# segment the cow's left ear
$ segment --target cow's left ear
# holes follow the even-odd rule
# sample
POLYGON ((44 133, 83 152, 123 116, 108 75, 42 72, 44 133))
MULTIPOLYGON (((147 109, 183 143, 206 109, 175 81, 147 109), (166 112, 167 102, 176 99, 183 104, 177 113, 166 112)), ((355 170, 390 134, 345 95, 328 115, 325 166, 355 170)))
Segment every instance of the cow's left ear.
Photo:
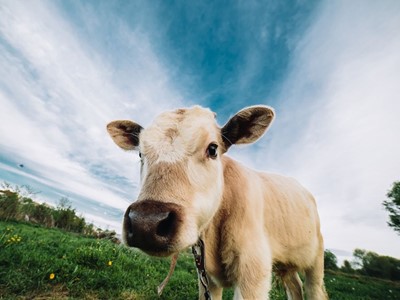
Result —
POLYGON ((266 106, 251 106, 240 111, 229 120, 221 129, 222 137, 226 151, 232 144, 246 144, 254 142, 262 136, 273 120, 275 114, 273 108, 266 106))
POLYGON ((138 124, 134 122, 127 120, 119 120, 111 122, 107 126, 107 130, 109 134, 115 143, 121 148, 125 150, 136 150, 139 144, 139 134, 143 128, 138 124))

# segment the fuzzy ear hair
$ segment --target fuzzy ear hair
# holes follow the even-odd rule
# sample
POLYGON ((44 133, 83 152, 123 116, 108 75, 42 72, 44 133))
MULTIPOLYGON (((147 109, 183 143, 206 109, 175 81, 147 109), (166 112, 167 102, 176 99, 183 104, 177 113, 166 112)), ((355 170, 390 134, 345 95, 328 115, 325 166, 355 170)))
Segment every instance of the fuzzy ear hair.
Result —
POLYGON ((144 128, 138 124, 128 120, 118 120, 112 122, 107 125, 107 130, 109 134, 115 143, 121 148, 125 150, 134 150, 138 147, 139 143, 139 137, 140 131, 144 128))
POLYGON ((267 106, 252 106, 243 109, 233 116, 221 129, 222 138, 224 142, 226 151, 232 144, 245 144, 252 143, 259 139, 266 131, 273 119, 275 114, 273 109, 267 106))

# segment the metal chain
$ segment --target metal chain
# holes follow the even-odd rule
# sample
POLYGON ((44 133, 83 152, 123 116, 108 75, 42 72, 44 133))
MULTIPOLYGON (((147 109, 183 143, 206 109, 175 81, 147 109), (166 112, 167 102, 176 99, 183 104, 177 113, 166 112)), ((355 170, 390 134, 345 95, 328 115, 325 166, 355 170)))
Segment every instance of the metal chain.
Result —
POLYGON ((209 282, 205 268, 205 258, 204 243, 200 237, 196 244, 192 246, 192 252, 194 256, 197 269, 198 276, 201 283, 205 291, 204 296, 206 300, 212 300, 212 298, 209 289, 209 282))

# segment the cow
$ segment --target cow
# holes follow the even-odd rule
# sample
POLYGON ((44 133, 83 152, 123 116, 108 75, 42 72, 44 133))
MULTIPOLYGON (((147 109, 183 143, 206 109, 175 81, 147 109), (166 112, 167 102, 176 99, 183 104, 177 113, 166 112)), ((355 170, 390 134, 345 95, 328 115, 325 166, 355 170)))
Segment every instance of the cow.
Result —
MULTIPOLYGON (((126 245, 138 248, 152 256, 167 256, 174 255, 195 244, 201 238, 205 246, 205 267, 209 281, 209 289, 212 299, 222 299, 223 287, 234 287, 234 299, 268 299, 273 271, 281 278, 289 299, 304 299, 303 288, 298 272, 305 272, 305 293, 308 299, 328 299, 323 280, 324 274, 324 249, 316 203, 312 195, 294 179, 275 174, 256 171, 225 155, 232 145, 249 144, 259 139, 267 130, 274 118, 275 112, 270 106, 258 105, 244 108, 237 113, 222 127, 217 126, 215 113, 208 109, 197 106, 161 113, 147 129, 129 120, 113 121, 107 125, 108 133, 121 149, 138 151, 141 163, 141 184, 137 199, 127 208, 123 222, 123 239, 126 245)), ((199 281, 199 299, 205 299, 204 292, 205 287, 199 281)))

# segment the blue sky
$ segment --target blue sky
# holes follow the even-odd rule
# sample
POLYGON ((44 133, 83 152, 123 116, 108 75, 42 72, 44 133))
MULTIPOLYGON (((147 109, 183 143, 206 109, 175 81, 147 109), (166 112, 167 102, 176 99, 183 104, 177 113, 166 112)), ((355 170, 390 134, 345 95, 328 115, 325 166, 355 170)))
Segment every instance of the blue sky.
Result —
POLYGON ((381 204, 393 181, 400 180, 400 99, 400 3, 395 1, 223 1, 206 3, 202 1, 55 1, 36 1, 0 0, 0 179, 16 184, 28 184, 39 192, 36 199, 54 204, 62 197, 69 197, 74 207, 91 222, 120 231, 122 213, 138 193, 139 169, 137 154, 120 151, 106 134, 105 125, 113 119, 132 119, 145 126, 159 113, 167 109, 198 104, 217 112, 219 124, 223 124, 234 113, 247 105, 265 104, 275 107, 277 114, 276 120, 265 137, 254 145, 230 149, 230 155, 255 168, 285 174, 296 178, 314 193, 318 203, 326 247, 347 255, 358 247, 397 257, 400 252, 400 238, 386 225, 387 215, 381 204))

